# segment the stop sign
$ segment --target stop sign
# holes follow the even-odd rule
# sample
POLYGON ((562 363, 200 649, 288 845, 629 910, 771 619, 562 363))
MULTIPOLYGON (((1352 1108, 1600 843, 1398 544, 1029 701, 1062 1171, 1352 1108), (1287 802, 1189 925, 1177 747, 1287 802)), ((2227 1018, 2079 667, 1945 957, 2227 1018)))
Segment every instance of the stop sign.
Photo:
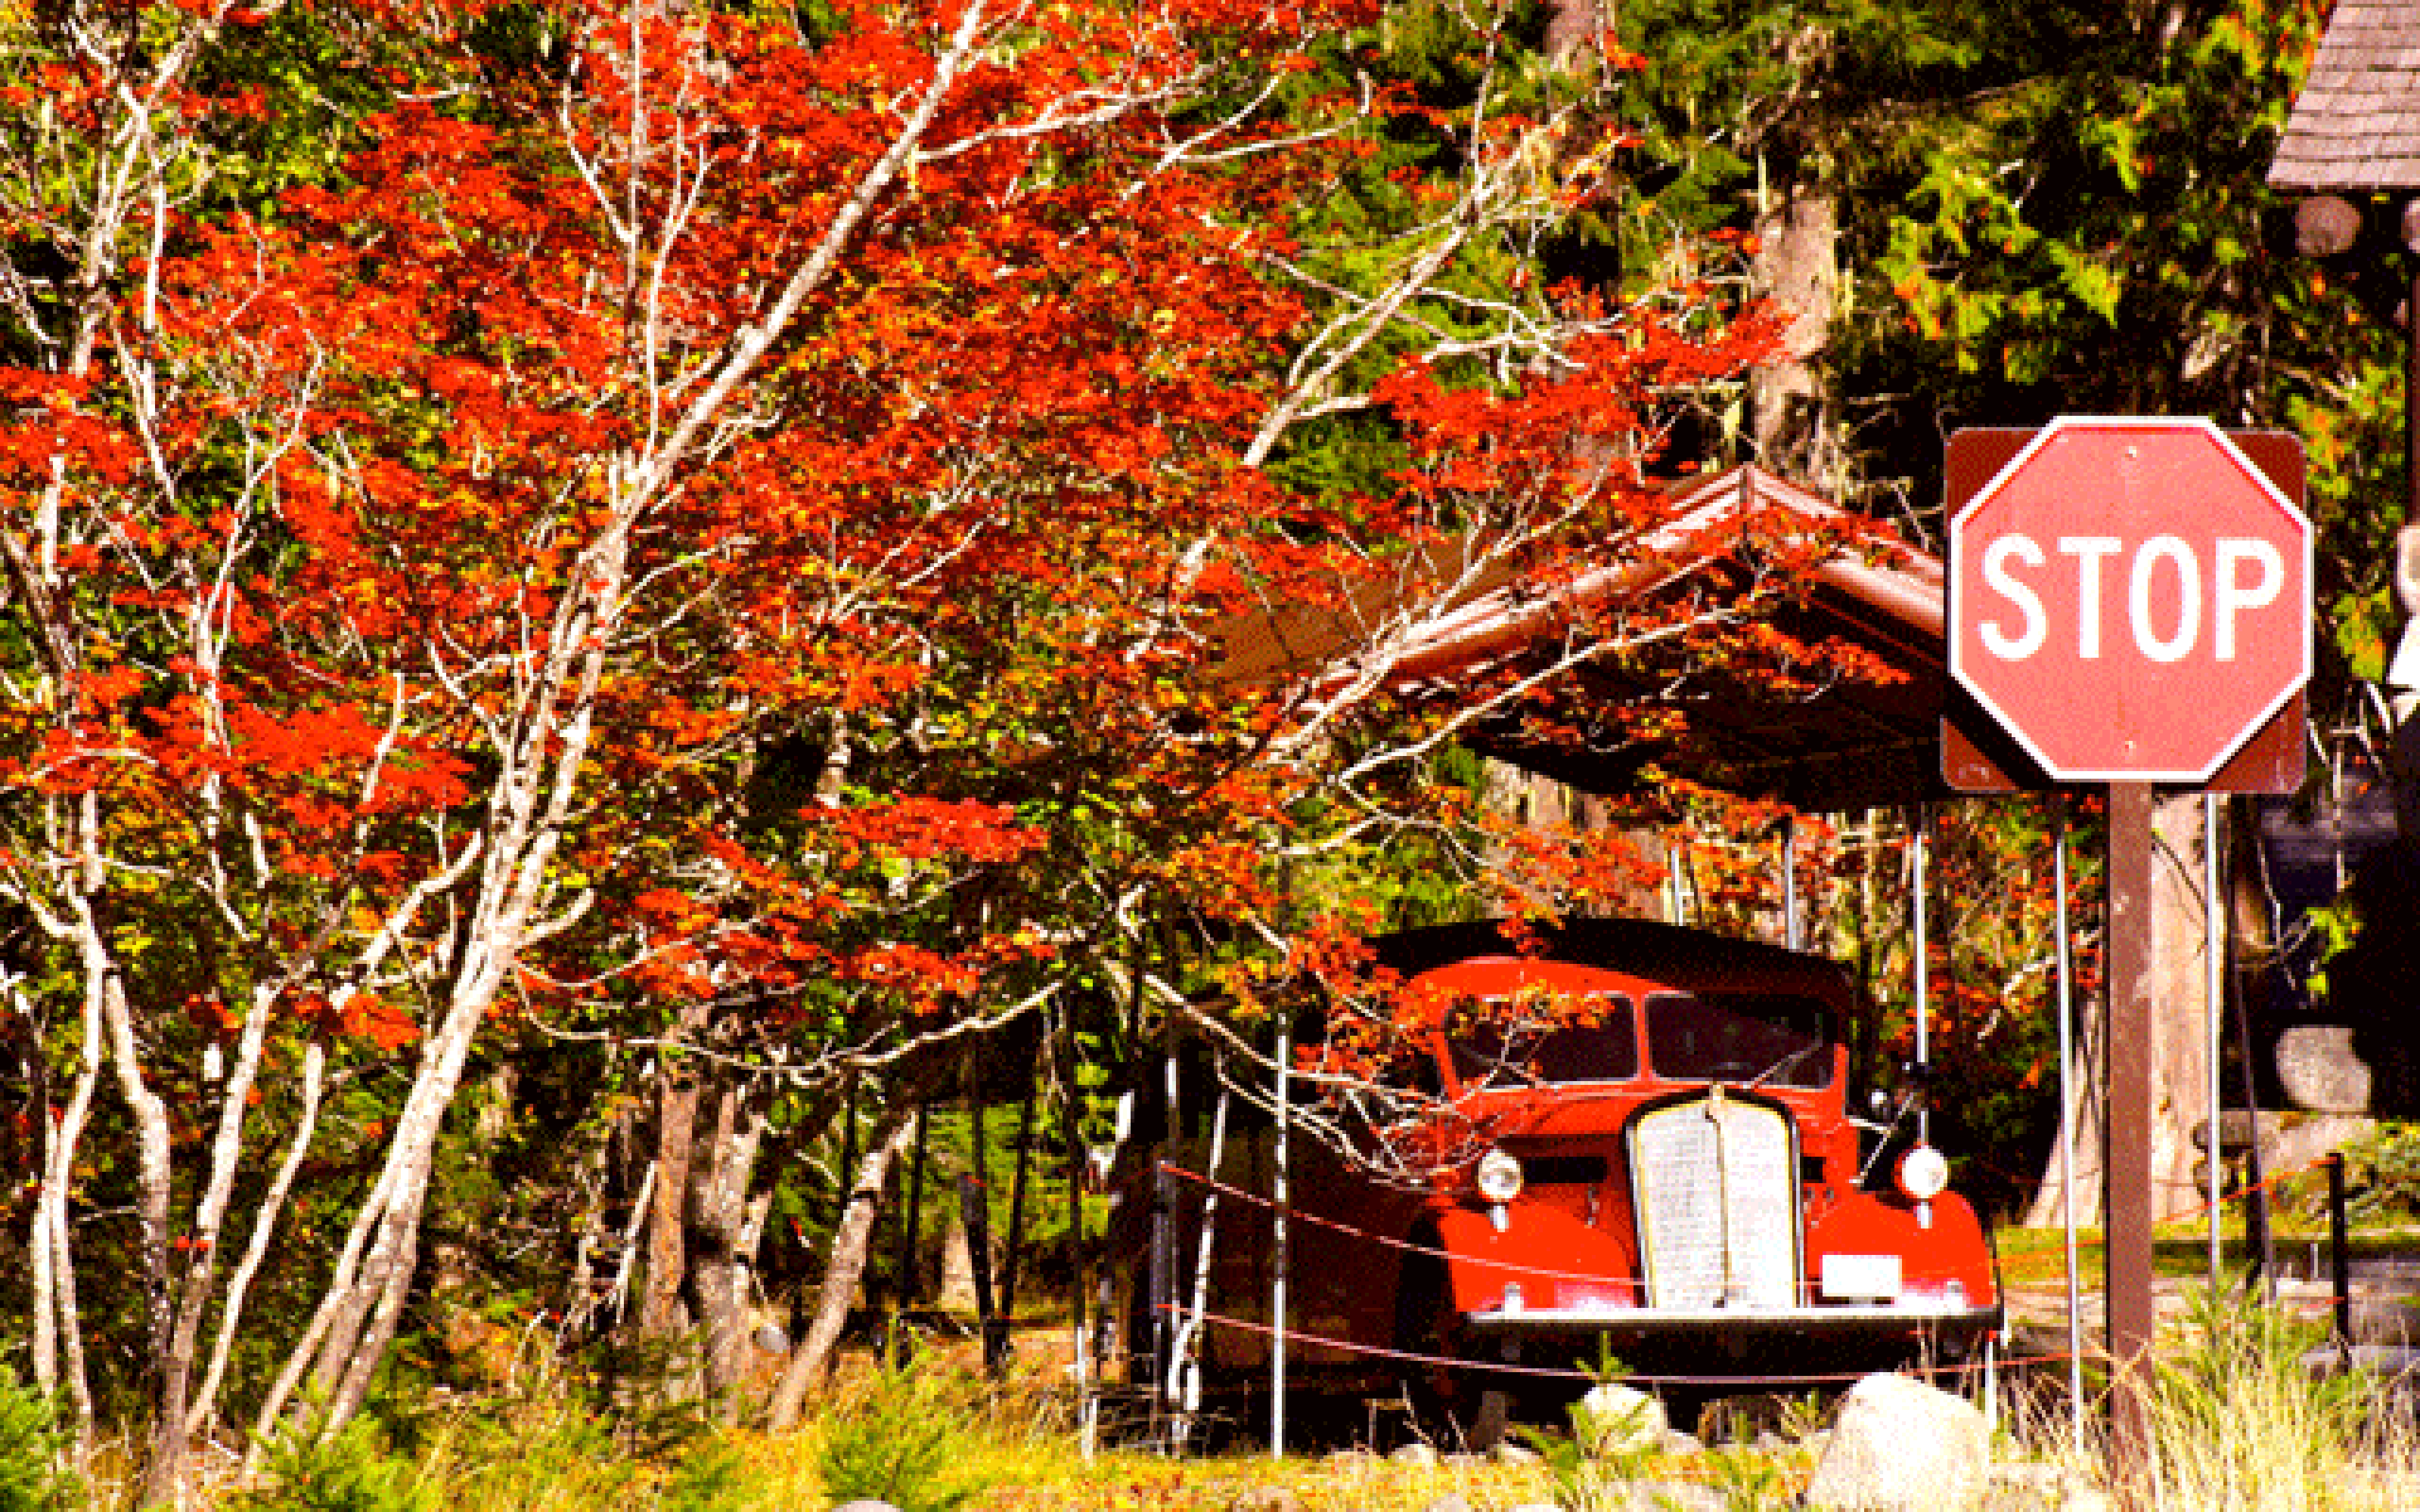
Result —
POLYGON ((2304 685, 2311 670, 2311 527, 2300 509, 2211 422, 2196 419, 2062 417, 2041 430, 1951 519, 1949 538, 1949 671, 2054 779, 2203 782, 2304 685))

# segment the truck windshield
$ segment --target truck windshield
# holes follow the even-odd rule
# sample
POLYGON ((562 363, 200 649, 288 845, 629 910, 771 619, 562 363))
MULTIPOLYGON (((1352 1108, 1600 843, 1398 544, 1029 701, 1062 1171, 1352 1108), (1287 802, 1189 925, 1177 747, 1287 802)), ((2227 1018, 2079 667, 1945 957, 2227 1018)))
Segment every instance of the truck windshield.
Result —
POLYGON ((1646 1002, 1649 1057, 1656 1074, 1669 1079, 1820 1088, 1829 1085, 1834 1068, 1826 1028, 1828 1014, 1816 999, 1791 995, 1703 992, 1651 994, 1646 1002))
POLYGON ((1621 995, 1606 995, 1565 1006, 1558 1012, 1519 1009, 1502 1001, 1478 1005, 1481 1021, 1454 1032, 1448 1042, 1455 1077, 1465 1089, 1488 1087, 1624 1081, 1637 1075, 1638 1060, 1633 1003, 1621 995))

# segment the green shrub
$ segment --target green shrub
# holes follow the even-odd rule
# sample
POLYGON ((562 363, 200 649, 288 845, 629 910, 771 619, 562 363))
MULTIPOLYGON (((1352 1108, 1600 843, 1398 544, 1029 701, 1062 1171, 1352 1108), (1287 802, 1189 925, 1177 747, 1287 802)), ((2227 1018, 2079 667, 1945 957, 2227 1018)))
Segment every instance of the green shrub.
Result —
POLYGON ((737 1446, 725 1438, 709 1438, 694 1445, 675 1465, 661 1492, 659 1504, 664 1512, 740 1512, 756 1504, 759 1499, 751 1483, 747 1464, 737 1446))
POLYGON ((911 1365, 884 1367, 854 1408, 837 1417, 829 1427, 818 1467, 832 1505, 861 1499, 886 1501, 905 1512, 954 1512, 983 1488, 962 1475, 974 1428, 967 1404, 939 1372, 911 1365))
POLYGON ((367 1416, 358 1416, 334 1434, 324 1434, 316 1421, 287 1432, 271 1446, 266 1458, 269 1484, 241 1494, 232 1504, 248 1512, 437 1512, 437 1489, 411 1458, 392 1452, 382 1429, 367 1416))
POLYGON ((0 1366, 0 1512, 64 1512, 80 1495, 80 1486, 67 1465, 67 1435, 59 1424, 52 1400, 35 1389, 18 1382, 9 1367, 0 1366))

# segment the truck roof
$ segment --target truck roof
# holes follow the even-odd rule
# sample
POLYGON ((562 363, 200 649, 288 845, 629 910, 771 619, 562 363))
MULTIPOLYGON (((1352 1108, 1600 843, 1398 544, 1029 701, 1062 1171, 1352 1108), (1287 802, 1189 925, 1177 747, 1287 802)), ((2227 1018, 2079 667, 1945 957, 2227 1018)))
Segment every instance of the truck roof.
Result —
POLYGON ((1826 958, 1760 942, 1719 935, 1700 930, 1639 919, 1590 918, 1528 926, 1537 949, 1519 949, 1504 933, 1502 919, 1426 927, 1378 937, 1371 942, 1380 964, 1409 977, 1465 961, 1488 958, 1516 958, 1565 962, 1618 971, 1678 988, 1789 990, 1840 1001, 1853 988, 1845 966, 1826 958))

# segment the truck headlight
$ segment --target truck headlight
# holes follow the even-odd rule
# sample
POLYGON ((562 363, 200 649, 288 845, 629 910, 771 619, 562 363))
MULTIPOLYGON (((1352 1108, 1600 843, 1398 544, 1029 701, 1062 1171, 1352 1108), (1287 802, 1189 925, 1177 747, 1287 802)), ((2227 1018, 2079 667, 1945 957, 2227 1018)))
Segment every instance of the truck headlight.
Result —
POLYGON ((1524 1183, 1524 1173, 1520 1160, 1499 1149, 1490 1150, 1479 1160, 1476 1170, 1476 1184, 1480 1195, 1491 1203, 1507 1204, 1519 1195, 1524 1183))
POLYGON ((1916 1145, 1901 1157, 1896 1168, 1897 1184, 1903 1195, 1914 1201, 1925 1202, 1940 1196, 1948 1186, 1949 1172, 1947 1159, 1935 1149, 1928 1145, 1916 1145))

